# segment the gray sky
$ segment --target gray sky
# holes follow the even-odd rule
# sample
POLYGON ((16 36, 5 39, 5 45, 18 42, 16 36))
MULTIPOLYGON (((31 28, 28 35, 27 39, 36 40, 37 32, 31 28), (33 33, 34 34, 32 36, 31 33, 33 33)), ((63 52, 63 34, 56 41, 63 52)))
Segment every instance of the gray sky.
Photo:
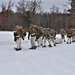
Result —
POLYGON ((66 7, 66 9, 68 8, 63 5, 69 5, 68 2, 68 0, 42 0, 44 5, 43 6, 46 11, 50 11, 50 9, 53 5, 60 8, 58 9, 61 11, 63 11, 66 7))
MULTIPOLYGON (((40 0, 43 2, 42 5, 43 9, 45 12, 49 12, 51 7, 54 5, 55 6, 60 8, 58 9, 62 12, 65 8, 66 9, 68 8, 63 5, 69 5, 68 2, 70 0, 40 0)), ((10 0, 0 0, 0 4, 3 2, 8 2, 10 0)), ((20 1, 18 0, 11 0, 14 2, 20 1)))

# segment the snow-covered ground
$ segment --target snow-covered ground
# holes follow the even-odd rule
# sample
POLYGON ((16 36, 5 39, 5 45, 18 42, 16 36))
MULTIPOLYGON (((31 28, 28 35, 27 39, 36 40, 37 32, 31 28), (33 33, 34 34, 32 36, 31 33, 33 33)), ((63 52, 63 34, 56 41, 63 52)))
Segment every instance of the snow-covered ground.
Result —
POLYGON ((55 46, 51 47, 51 48, 47 46, 46 48, 39 47, 35 50, 29 50, 30 46, 31 48, 30 42, 31 41, 27 40, 27 36, 23 42, 22 40, 22 50, 20 51, 15 51, 14 48, 16 45, 13 38, 13 32, 0 32, 0 75, 75 75, 75 43, 70 44, 66 44, 64 41, 62 44, 57 44, 56 48, 55 46))

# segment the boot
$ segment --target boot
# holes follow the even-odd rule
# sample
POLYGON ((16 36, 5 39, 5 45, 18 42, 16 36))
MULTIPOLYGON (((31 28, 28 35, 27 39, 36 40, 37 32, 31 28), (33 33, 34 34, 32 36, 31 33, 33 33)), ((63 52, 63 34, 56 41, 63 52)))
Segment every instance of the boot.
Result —
POLYGON ((71 45, 71 42, 70 43, 71 45))
POLYGON ((33 49, 36 49, 37 47, 38 46, 34 46, 33 49))
POLYGON ((50 47, 52 47, 52 45, 47 45, 50 47))
POLYGON ((22 49, 23 48, 13 48, 17 51, 18 51, 22 49))
POLYGON ((67 43, 68 45, 68 42, 67 43))
POLYGON ((56 46, 56 44, 53 45, 56 46))
POLYGON ((46 47, 46 45, 42 46, 45 47, 46 47))
POLYGON ((64 42, 66 42, 65 39, 64 42))
POLYGON ((32 47, 28 49, 33 49, 33 47, 32 47))

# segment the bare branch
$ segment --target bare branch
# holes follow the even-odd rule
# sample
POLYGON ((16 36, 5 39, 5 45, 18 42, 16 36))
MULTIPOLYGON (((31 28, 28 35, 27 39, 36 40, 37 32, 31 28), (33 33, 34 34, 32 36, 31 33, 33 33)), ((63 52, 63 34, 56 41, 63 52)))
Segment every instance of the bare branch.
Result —
POLYGON ((25 0, 22 0, 18 1, 18 4, 16 6, 18 12, 23 13, 27 10, 28 4, 29 3, 25 0))
POLYGON ((6 10, 6 3, 3 3, 0 5, 1 7, 2 12, 6 10))
POLYGON ((10 9, 14 6, 14 2, 11 1, 13 0, 10 0, 8 3, 7 8, 8 10, 12 10, 10 9))

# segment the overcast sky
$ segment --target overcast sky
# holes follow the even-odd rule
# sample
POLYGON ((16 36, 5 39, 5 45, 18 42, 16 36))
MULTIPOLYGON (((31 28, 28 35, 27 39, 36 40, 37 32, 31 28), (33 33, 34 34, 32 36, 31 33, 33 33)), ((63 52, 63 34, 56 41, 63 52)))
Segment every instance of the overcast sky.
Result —
MULTIPOLYGON (((68 1, 70 0, 41 0, 42 2, 42 4, 43 10, 49 12, 51 7, 54 5, 57 7, 59 7, 59 9, 61 12, 66 8, 68 8, 63 5, 68 5, 68 1)), ((0 0, 0 4, 3 2, 8 2, 10 0, 0 0)), ((14 2, 20 1, 18 0, 11 0, 14 2)))

